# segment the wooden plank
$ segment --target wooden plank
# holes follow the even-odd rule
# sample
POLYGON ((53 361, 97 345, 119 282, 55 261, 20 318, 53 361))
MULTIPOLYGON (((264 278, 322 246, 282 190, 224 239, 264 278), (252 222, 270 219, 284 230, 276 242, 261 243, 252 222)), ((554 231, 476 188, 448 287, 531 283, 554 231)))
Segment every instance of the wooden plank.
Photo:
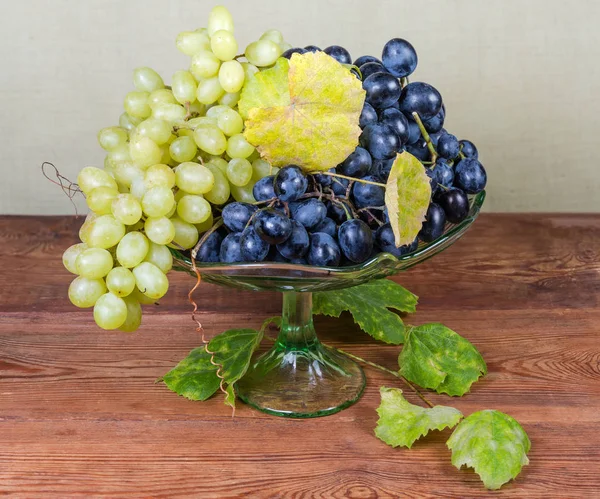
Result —
MULTIPOLYGON (((76 310, 65 297, 70 278, 60 263, 60 252, 75 241, 78 222, 68 217, 0 217, 0 259, 4 279, 0 291, 0 494, 22 497, 452 497, 600 497, 600 435, 600 215, 484 215, 461 242, 427 262, 395 278, 420 296, 419 312, 410 318, 410 323, 443 322, 477 345, 489 365, 489 375, 474 385, 471 393, 460 399, 430 394, 432 402, 456 406, 466 414, 488 407, 509 413, 522 423, 532 439, 531 462, 517 480, 492 494, 484 490, 475 473, 453 469, 444 443, 450 432, 434 432, 409 450, 392 449, 373 437, 379 386, 401 386, 396 379, 367 367, 368 387, 360 402, 339 414, 320 419, 296 421, 267 416, 240 404, 234 420, 219 396, 201 404, 188 401, 153 382, 200 342, 190 318, 186 294, 192 282, 190 277, 175 274, 169 296, 145 312, 143 329, 133 334, 105 332, 94 327, 89 310, 76 310)), ((241 324, 258 327, 264 317, 277 314, 280 301, 276 294, 244 292, 204 284, 197 295, 203 323, 210 335, 241 324)), ((340 320, 317 317, 316 326, 322 340, 394 369, 399 348, 375 343, 345 316, 340 320)))

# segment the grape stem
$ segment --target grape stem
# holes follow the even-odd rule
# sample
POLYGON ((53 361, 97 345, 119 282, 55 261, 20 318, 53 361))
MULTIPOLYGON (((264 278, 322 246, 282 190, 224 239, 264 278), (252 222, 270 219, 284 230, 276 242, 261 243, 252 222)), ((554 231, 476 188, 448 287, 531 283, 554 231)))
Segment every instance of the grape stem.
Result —
POLYGON ((403 382, 431 408, 435 407, 418 389, 403 376, 398 372, 397 372, 375 363, 364 359, 341 349, 329 346, 331 348, 342 354, 347 356, 357 361, 365 364, 375 368, 392 375, 403 381, 403 382))
POLYGON ((341 174, 325 171, 323 172, 319 172, 319 174, 326 175, 339 178, 342 178, 350 181, 373 185, 381 187, 386 188, 386 184, 371 181, 352 177, 343 175, 341 174))
POLYGON ((407 86, 409 82, 408 77, 404 77, 400 79, 401 87, 403 89, 407 86))
POLYGON ((420 117, 417 112, 413 112, 412 114, 419 127, 420 130, 425 140, 432 157, 432 161, 433 167, 431 168, 435 168, 435 164, 437 160, 437 153, 429 135, 420 117))

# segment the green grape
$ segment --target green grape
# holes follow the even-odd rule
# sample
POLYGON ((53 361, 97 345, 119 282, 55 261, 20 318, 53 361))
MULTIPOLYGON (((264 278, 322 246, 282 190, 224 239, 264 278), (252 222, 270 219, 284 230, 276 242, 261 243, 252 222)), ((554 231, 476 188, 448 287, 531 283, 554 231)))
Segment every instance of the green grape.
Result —
POLYGON ((184 249, 189 249, 195 246, 199 238, 198 232, 195 226, 182 220, 177 217, 173 217, 170 219, 175 229, 175 236, 172 242, 172 247, 180 247, 184 249))
POLYGON ((240 98, 240 91, 233 93, 226 92, 218 101, 220 105, 224 105, 229 107, 231 108, 235 107, 238 103, 240 98))
POLYGON ((285 52, 290 49, 293 48, 293 45, 284 41, 284 42, 278 44, 281 50, 281 53, 285 52))
POLYGON ((147 190, 147 186, 146 184, 145 177, 141 176, 136 176, 131 183, 129 190, 129 194, 133 195, 140 203, 144 195, 147 190))
POLYGON ((86 218, 79 230, 79 238, 82 242, 87 244, 89 238, 89 234, 92 222, 99 216, 94 213, 89 213, 86 218))
POLYGON ((270 40, 259 40, 248 45, 245 52, 245 56, 250 63, 258 67, 265 67, 274 64, 281 54, 281 49, 278 44, 275 43, 270 40))
POLYGON ((200 81, 204 79, 213 77, 218 74, 221 62, 210 50, 204 50, 194 55, 191 60, 190 71, 197 81, 200 81))
POLYGON ((167 164, 157 164, 150 167, 146 170, 144 179, 146 188, 149 188, 157 186, 165 186, 170 189, 175 186, 175 173, 167 164))
POLYGON ((149 117, 152 111, 149 105, 149 92, 141 91, 132 91, 127 94, 124 101, 124 107, 126 112, 133 117, 141 118, 145 118, 149 117))
MULTIPOLYGON (((120 115, 119 120, 119 126, 124 129, 130 132, 138 126, 142 119, 131 116, 125 112, 120 115)), ((150 97, 153 95, 151 93, 150 97)))
POLYGON ((162 156, 162 151, 158 145, 150 138, 142 136, 138 136, 134 140, 130 140, 129 149, 131 157, 138 167, 145 169, 154 164, 160 163, 162 156))
POLYGON ((250 144, 246 140, 243 134, 239 133, 232 136, 228 139, 227 144, 226 151, 230 158, 247 158, 254 152, 255 148, 250 144))
POLYGON ((209 154, 219 156, 224 153, 227 147, 227 139, 221 130, 216 126, 198 126, 194 132, 194 139, 198 147, 209 154))
POLYGON ((251 155, 247 157, 248 161, 249 161, 252 163, 257 160, 262 158, 261 157, 260 154, 256 148, 255 148, 251 155))
POLYGON ((110 151, 120 146, 122 146, 127 143, 128 138, 128 134, 126 128, 116 127, 114 126, 101 129, 98 133, 98 141, 101 147, 106 150, 110 151))
POLYGON ((261 35, 260 40, 269 40, 277 44, 280 44, 284 42, 283 36, 279 30, 273 29, 269 29, 261 35))
POLYGON ((248 62, 243 62, 241 64, 244 70, 245 77, 245 81, 249 81, 254 75, 260 71, 255 65, 251 64, 248 62))
POLYGON ((111 209, 112 215, 119 221, 126 225, 132 225, 140 221, 142 214, 142 207, 139 200, 133 195, 129 193, 123 193, 125 194, 120 194, 112 201, 111 209))
POLYGON ((95 167, 85 167, 78 173, 77 181, 79 188, 83 191, 86 196, 94 189, 102 186, 116 189, 118 188, 114 178, 103 170, 95 167))
POLYGON ((218 167, 225 176, 227 175, 228 162, 222 158, 220 157, 216 157, 207 162, 206 166, 210 165, 214 165, 218 167))
POLYGON ((192 56, 203 50, 209 50, 210 46, 210 40, 207 34, 195 31, 193 32, 187 31, 179 33, 176 39, 176 46, 179 51, 188 56, 192 56))
POLYGON ((216 164, 207 163, 206 166, 213 175, 213 186, 211 190, 204 194, 204 198, 214 205, 222 205, 228 201, 230 194, 230 185, 225 175, 216 164))
POLYGON ((171 90, 167 89, 161 89, 151 92, 148 101, 149 104, 152 109, 158 104, 177 104, 177 100, 175 98, 171 90))
POLYGON ((130 296, 123 298, 123 300, 127 307, 127 314, 125 322, 118 328, 120 331, 127 332, 133 332, 138 329, 141 323, 142 319, 142 310, 139 302, 133 297, 130 296))
POLYGON ((219 128, 225 135, 230 137, 237 134, 241 133, 243 129, 244 123, 239 113, 232 109, 224 106, 221 107, 225 107, 225 110, 218 115, 217 120, 217 124, 219 128))
POLYGON ((142 207, 143 211, 147 216, 156 218, 157 217, 161 217, 167 214, 173 207, 175 203, 174 196, 171 188, 164 186, 155 186, 146 191, 142 199, 142 207))
POLYGON ((111 255, 107 250, 99 248, 88 248, 79 254, 75 262, 78 275, 91 279, 100 279, 107 275, 113 267, 113 259, 111 255))
POLYGON ((193 75, 189 71, 181 70, 174 73, 171 84, 173 95, 180 104, 185 104, 186 102, 193 103, 196 99, 197 84, 193 75))
POLYGON ((62 258, 63 264, 66 269, 73 274, 78 274, 76 263, 77 258, 84 250, 88 249, 88 245, 84 243, 78 243, 68 247, 63 254, 62 258))
POLYGON ((133 299, 134 299, 143 305, 148 305, 155 304, 156 300, 147 296, 140 291, 136 287, 130 296, 132 300, 133 299))
POLYGON ((251 164, 248 160, 240 158, 235 158, 229 161, 227 169, 227 177, 230 183, 238 187, 242 187, 248 184, 251 179, 253 173, 253 169, 251 164))
POLYGON ((108 152, 107 157, 113 165, 121 161, 131 161, 131 157, 129 151, 129 145, 130 144, 126 143, 108 152))
POLYGON ((229 11, 223 6, 215 6, 211 11, 209 15, 207 31, 209 36, 213 36, 217 31, 224 30, 234 33, 234 28, 233 19, 229 11))
POLYGON ((148 218, 145 222, 144 227, 144 231, 149 240, 156 244, 165 245, 170 243, 175 236, 175 228, 170 219, 165 217, 160 217, 158 218, 148 218))
POLYGON ((234 199, 239 202, 252 203, 257 202, 253 195, 254 182, 250 181, 246 185, 241 187, 239 186, 231 185, 231 194, 234 199))
POLYGON ((222 61, 231 61, 237 54, 238 48, 238 44, 232 32, 225 30, 219 30, 211 35, 211 51, 222 61))
POLYGON ((252 162, 253 173, 252 180, 256 182, 261 179, 272 174, 271 171, 272 166, 269 162, 262 159, 258 159, 252 162))
POLYGON ((164 82, 161 76, 154 70, 148 67, 142 67, 134 69, 133 78, 134 86, 140 91, 148 92, 149 93, 156 90, 164 88, 164 82))
POLYGON ((206 201, 203 197, 196 195, 184 195, 179 201, 177 205, 177 214, 182 220, 191 224, 203 223, 209 216, 211 212, 211 207, 208 201, 206 201))
POLYGON ((166 215, 165 213, 165 217, 169 218, 169 219, 175 214, 177 205, 178 204, 174 203, 171 209, 166 215))
POLYGON ((128 269, 124 267, 115 267, 110 271, 106 277, 106 285, 109 291, 120 297, 128 296, 134 290, 136 282, 133 273, 128 269))
MULTIPOLYGON (((165 274, 172 269, 173 261, 173 257, 170 251, 166 246, 157 244, 151 242, 149 250, 144 260, 153 264, 159 268, 165 274)), ((107 282, 108 285, 108 279, 107 282)))
MULTIPOLYGON (((205 118, 209 118, 211 119, 211 123, 209 124, 216 125, 217 123, 218 117, 224 112, 228 109, 229 109, 228 106, 222 105, 215 105, 207 109, 205 118)), ((204 122, 200 123, 204 124, 204 122)))
POLYGON ((140 264, 146 256, 149 250, 149 242, 147 237, 140 232, 130 232, 125 235, 118 244, 116 252, 118 262, 125 268, 132 268, 140 264))
POLYGON ((123 325, 127 317, 127 307, 125 301, 121 298, 112 293, 108 292, 98 298, 94 306, 93 316, 97 325, 103 329, 108 330, 116 329, 123 325))
POLYGON ((213 187, 215 181, 213 173, 206 167, 197 163, 189 162, 184 162, 175 168, 176 186, 180 189, 192 194, 203 194, 209 192, 213 187))
POLYGON ((217 122, 216 123, 216 118, 208 116, 201 116, 203 117, 198 117, 190 119, 186 124, 188 128, 189 126, 192 130, 198 127, 205 126, 216 126, 217 122))
POLYGON ((170 103, 158 103, 152 107, 152 116, 155 118, 166 121, 170 123, 176 123, 184 121, 185 117, 187 113, 183 106, 178 104, 170 103))
POLYGON ((207 231, 213 227, 214 221, 212 211, 207 219, 207 220, 199 224, 195 224, 195 226, 200 234, 201 234, 207 231))
POLYGON ((155 300, 159 299, 167 293, 169 285, 167 277, 165 275, 158 267, 149 262, 142 262, 133 269, 133 273, 135 277, 137 288, 145 295, 155 300))
POLYGON ((93 307, 99 298, 106 293, 107 289, 103 279, 90 279, 79 276, 72 281, 68 290, 68 296, 72 304, 79 308, 86 308, 93 307))
POLYGON ((88 233, 85 241, 90 247, 106 249, 116 245, 122 239, 125 234, 125 225, 119 221, 112 215, 103 215, 96 218, 90 223, 88 233))
POLYGON ((196 156, 197 148, 196 144, 193 138, 189 136, 183 136, 177 138, 171 143, 170 148, 170 154, 173 160, 179 163, 187 162, 191 160, 196 156))
POLYGON ((148 118, 140 123, 137 128, 135 135, 131 140, 135 140, 141 137, 147 137, 149 138, 158 145, 166 144, 171 136, 172 127, 165 121, 154 118, 148 118))
POLYGON ((99 215, 110 214, 111 212, 111 205, 114 199, 119 195, 119 191, 111 187, 101 186, 91 190, 88 195, 86 201, 89 208, 99 215))
POLYGON ((160 164, 170 164, 172 160, 171 156, 170 155, 170 143, 169 145, 168 143, 161 146, 162 155, 161 157, 160 164))
POLYGON ((189 105, 189 113, 192 114, 200 115, 204 115, 206 111, 206 107, 204 104, 200 103, 196 100, 189 105))
POLYGON ((123 161, 116 164, 114 171, 116 181, 121 185, 128 188, 131 186, 133 181, 137 178, 143 178, 144 172, 135 162, 131 161, 123 161))
POLYGON ((200 81, 197 88, 196 97, 199 102, 207 105, 215 103, 225 92, 221 85, 217 76, 216 76, 200 81))

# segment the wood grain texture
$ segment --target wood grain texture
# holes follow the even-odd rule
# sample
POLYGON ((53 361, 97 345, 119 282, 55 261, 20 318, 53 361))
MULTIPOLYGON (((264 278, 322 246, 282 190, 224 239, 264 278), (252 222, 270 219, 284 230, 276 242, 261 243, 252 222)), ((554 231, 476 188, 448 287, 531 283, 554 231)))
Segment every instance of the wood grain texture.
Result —
MULTIPOLYGON (((461 399, 430 394, 433 402, 458 407, 464 414, 491 407, 512 414, 524 427, 532 439, 531 463, 516 480, 494 493, 485 491, 474 472, 453 469, 445 444, 450 431, 434 432, 408 450, 390 448, 374 437, 379 385, 400 386, 396 379, 367 367, 368 387, 360 402, 339 414, 314 420, 287 420, 263 415, 239 403, 235 419, 217 396, 204 403, 189 402, 154 382, 199 343, 185 298, 192 281, 186 275, 172 275, 172 288, 160 305, 146 310, 142 330, 133 334, 105 332, 95 327, 89 310, 76 310, 65 297, 70 277, 62 267, 60 255, 75 240, 80 221, 65 217, 0 217, 0 260, 3 275, 0 290, 0 496, 44 498, 99 497, 314 498, 479 497, 598 498, 600 489, 600 215, 496 215, 484 214, 464 238, 442 254, 395 278, 421 297, 418 312, 409 319, 412 324, 440 321, 459 332, 477 346, 488 363, 489 374, 461 399)), ((275 294, 237 291, 204 284, 197 295, 204 327, 213 334, 238 325, 258 326, 264 318, 279 313, 280 298, 275 294)), ((322 340, 393 369, 399 349, 374 342, 345 316, 340 320, 318 317, 315 324, 322 340)))

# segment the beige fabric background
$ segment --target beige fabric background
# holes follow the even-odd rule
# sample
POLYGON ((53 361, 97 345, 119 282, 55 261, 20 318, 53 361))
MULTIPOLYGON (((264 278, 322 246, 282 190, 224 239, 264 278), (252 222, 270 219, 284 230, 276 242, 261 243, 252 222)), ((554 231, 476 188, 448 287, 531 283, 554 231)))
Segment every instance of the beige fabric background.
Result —
MULTIPOLYGON (((292 44, 345 45, 355 57, 366 53, 379 55, 384 42, 397 35, 412 41, 421 59, 414 78, 433 83, 442 93, 448 110, 447 129, 477 143, 489 175, 487 211, 600 211, 600 169, 595 148, 598 142, 600 117, 600 0, 293 0, 231 0, 226 3, 234 15, 238 40, 244 46, 270 27, 279 28, 292 44)), ((173 46, 178 31, 204 26, 212 1, 198 0, 1 0, 0 35, 1 72, 0 95, 1 116, 0 127, 0 213, 72 213, 72 207, 62 193, 42 178, 39 167, 44 159, 55 163, 65 175, 75 179, 78 170, 85 165, 102 165, 103 154, 96 142, 97 129, 117 123, 125 93, 132 88, 131 69, 141 65, 152 66, 170 82, 170 74, 189 63, 173 46)))

